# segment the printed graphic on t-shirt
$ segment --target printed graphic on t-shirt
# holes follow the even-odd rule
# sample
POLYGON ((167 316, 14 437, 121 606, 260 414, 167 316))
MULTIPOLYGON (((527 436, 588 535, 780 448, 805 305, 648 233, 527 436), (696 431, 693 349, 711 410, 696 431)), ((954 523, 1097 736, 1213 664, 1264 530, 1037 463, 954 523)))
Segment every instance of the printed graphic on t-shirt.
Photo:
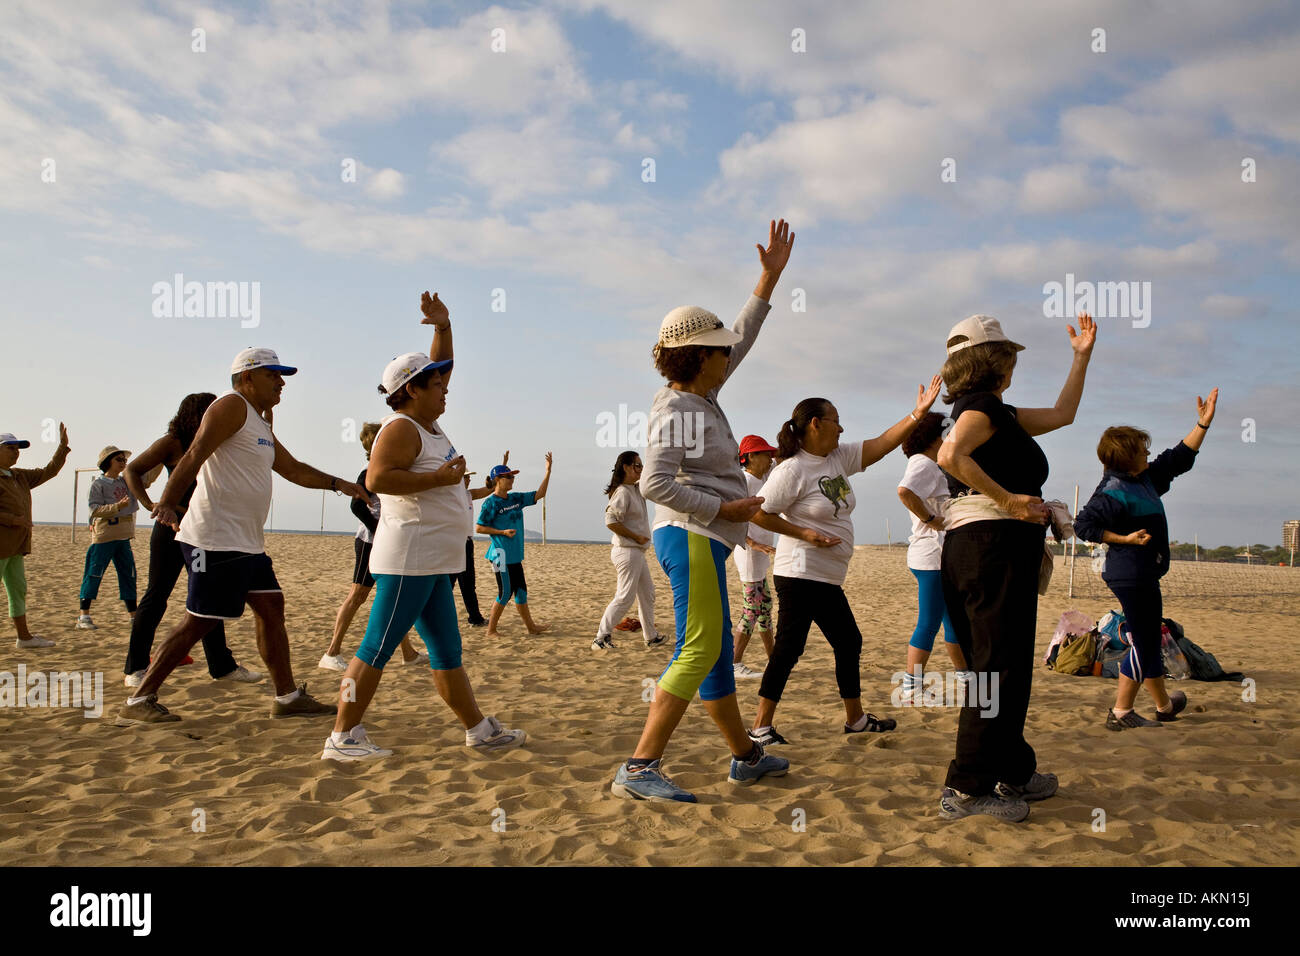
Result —
POLYGON ((834 504, 834 515, 838 517, 838 512, 841 506, 846 505, 848 497, 852 490, 846 477, 840 474, 834 477, 826 476, 821 477, 818 482, 818 487, 823 495, 834 504))

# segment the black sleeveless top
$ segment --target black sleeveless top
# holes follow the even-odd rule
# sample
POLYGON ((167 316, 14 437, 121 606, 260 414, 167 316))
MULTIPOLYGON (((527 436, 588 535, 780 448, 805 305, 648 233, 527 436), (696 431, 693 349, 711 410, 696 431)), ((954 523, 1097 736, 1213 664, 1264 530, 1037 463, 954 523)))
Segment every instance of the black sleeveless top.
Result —
MULTIPOLYGON (((982 412, 988 416, 995 430, 993 435, 972 453, 971 458, 992 480, 1011 493, 1040 497, 1049 472, 1048 461, 1040 447, 1018 421, 1014 407, 1006 405, 993 392, 973 392, 961 397, 954 403, 952 414, 954 422, 967 410, 982 412)), ((949 492, 954 497, 972 490, 953 475, 948 475, 949 492)))

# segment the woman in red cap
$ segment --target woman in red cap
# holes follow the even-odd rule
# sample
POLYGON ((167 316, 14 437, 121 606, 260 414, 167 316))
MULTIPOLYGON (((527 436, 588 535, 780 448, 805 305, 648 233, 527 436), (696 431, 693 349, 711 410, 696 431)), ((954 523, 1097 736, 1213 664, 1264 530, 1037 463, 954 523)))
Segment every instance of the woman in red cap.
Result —
MULTIPOLYGON (((767 575, 775 548, 775 535, 750 521, 744 544, 734 550, 734 560, 743 590, 743 607, 739 623, 733 633, 735 640, 733 668, 736 679, 760 679, 763 673, 753 670, 743 663, 743 656, 753 631, 757 631, 767 657, 772 654, 773 640, 771 625, 772 594, 767 575)), ((759 496, 777 449, 758 435, 748 435, 741 441, 739 459, 744 470, 749 496, 759 496)))

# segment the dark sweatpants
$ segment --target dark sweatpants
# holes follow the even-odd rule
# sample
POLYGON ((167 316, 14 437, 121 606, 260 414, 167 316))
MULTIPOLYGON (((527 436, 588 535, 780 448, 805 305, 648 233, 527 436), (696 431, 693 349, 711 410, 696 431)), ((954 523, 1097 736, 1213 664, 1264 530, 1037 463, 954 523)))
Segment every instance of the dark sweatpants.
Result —
MULTIPOLYGON (((139 605, 132 627, 125 669, 127 675, 147 668, 156 631, 164 615, 168 601, 184 565, 184 559, 173 530, 162 523, 154 523, 150 540, 149 575, 147 590, 139 605)), ((224 627, 222 621, 215 621, 215 626, 203 637, 202 642, 210 676, 218 679, 236 669, 236 662, 226 643, 224 627)))
POLYGON ((467 537, 465 549, 466 553, 466 565, 465 570, 456 576, 463 604, 467 613, 468 619, 471 625, 485 621, 480 611, 476 589, 476 576, 474 566, 474 547, 472 538, 467 537))
POLYGON ((842 587, 828 583, 778 575, 773 578, 778 597, 778 618, 773 651, 764 672, 759 691, 761 698, 779 702, 792 670, 804 651, 811 626, 816 623, 834 652, 836 678, 842 700, 860 698, 860 663, 862 638, 842 587))
POLYGON ((955 756, 948 768, 946 786, 970 795, 990 794, 998 781, 1021 787, 1036 770, 1036 757, 1023 732, 1031 690, 1038 599, 1037 586, 1046 527, 1012 519, 973 522, 946 533, 941 562, 945 600, 954 630, 970 668, 996 685, 997 707, 995 716, 985 716, 979 706, 964 706, 960 714, 955 756))
POLYGON ((1161 652, 1163 604, 1159 579, 1149 582, 1127 581, 1110 581, 1106 582, 1120 603, 1132 641, 1130 652, 1122 659, 1119 673, 1140 683, 1146 679, 1159 678, 1164 675, 1163 657, 1161 652))

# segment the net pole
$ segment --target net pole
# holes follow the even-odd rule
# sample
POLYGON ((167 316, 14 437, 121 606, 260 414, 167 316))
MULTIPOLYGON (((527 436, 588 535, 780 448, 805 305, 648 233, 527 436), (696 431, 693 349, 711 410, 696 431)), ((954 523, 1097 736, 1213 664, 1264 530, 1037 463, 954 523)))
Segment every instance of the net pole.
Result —
POLYGON ((326 498, 325 491, 322 489, 321 506, 320 533, 323 537, 324 529, 325 502, 326 498))
MULTIPOLYGON (((1074 596, 1073 589, 1076 550, 1077 544, 1077 537, 1072 537, 1070 543, 1070 562, 1068 592, 1067 597, 1072 600, 1074 596)), ((1077 517, 1078 509, 1078 504, 1079 486, 1076 484, 1074 492, 1074 513, 1077 517)))
POLYGON ((542 518, 543 528, 543 545, 547 544, 547 516, 546 499, 543 498, 542 518))
POLYGON ((890 532, 889 521, 887 518, 885 521, 886 527, 887 543, 887 547, 892 547, 892 538, 890 532))
POLYGON ((70 530, 70 541, 75 544, 76 517, 77 511, 77 501, 78 483, 80 471, 74 469, 74 482, 73 495, 72 518, 70 530))

